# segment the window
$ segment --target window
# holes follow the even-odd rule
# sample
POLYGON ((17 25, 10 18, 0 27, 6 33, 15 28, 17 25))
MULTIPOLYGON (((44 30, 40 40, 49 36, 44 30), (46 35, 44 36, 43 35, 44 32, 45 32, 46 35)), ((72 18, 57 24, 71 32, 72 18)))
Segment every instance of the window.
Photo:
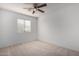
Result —
POLYGON ((18 18, 17 23, 18 32, 22 33, 25 32, 31 32, 31 21, 29 20, 19 19, 18 18))
POLYGON ((26 20, 25 23, 25 30, 24 28, 25 32, 31 32, 31 22, 28 20, 26 20))

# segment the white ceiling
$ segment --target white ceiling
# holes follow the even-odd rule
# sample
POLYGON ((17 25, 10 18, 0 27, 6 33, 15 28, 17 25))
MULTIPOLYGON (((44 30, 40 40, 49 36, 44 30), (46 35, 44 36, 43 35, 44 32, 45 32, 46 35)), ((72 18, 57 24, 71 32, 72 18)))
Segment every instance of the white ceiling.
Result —
MULTIPOLYGON (((31 3, 0 3, 0 8, 1 8, 13 11, 27 15, 34 16, 34 17, 38 17, 43 13, 41 13, 37 11, 36 12, 35 14, 32 14, 32 11, 27 10, 29 9, 23 9, 25 8, 29 8, 33 6, 33 4, 31 3)), ((41 9, 46 11, 46 7, 44 7, 41 9)))

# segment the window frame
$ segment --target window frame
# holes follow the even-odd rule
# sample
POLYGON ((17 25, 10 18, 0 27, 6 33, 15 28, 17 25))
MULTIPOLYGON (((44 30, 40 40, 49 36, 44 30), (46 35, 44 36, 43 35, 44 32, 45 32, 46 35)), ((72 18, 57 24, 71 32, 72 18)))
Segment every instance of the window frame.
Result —
POLYGON ((20 32, 20 33, 31 32, 31 20, 19 19, 17 19, 17 27, 18 32, 20 32), (21 32, 20 30, 19 24, 20 24, 18 21, 19 20, 23 20, 24 21, 23 24, 23 31, 21 32), (26 23, 24 22, 29 21, 30 25, 29 26, 29 30, 28 31, 24 30, 26 29, 26 23))

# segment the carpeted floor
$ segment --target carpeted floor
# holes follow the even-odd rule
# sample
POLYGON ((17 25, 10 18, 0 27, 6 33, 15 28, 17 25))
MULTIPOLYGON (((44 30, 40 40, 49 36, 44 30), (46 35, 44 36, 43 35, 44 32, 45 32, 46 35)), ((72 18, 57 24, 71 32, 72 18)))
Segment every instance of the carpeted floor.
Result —
POLYGON ((12 46, 5 48, 0 49, 0 55, 2 56, 6 56, 4 55, 9 56, 79 56, 79 52, 68 49, 62 48, 55 45, 46 43, 41 41, 31 41, 33 42, 25 43, 21 44, 12 46))

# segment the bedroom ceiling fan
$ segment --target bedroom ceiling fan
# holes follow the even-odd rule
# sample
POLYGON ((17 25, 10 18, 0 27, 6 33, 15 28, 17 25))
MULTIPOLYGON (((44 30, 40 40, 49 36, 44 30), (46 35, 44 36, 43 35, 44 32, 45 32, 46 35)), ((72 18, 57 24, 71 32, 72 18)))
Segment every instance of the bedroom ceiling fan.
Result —
POLYGON ((42 13, 46 12, 40 9, 41 8, 48 6, 46 5, 48 4, 44 3, 40 5, 39 3, 33 3, 33 7, 29 8, 25 8, 23 9, 28 9, 29 11, 32 10, 32 14, 33 14, 37 11, 41 12, 42 13))

